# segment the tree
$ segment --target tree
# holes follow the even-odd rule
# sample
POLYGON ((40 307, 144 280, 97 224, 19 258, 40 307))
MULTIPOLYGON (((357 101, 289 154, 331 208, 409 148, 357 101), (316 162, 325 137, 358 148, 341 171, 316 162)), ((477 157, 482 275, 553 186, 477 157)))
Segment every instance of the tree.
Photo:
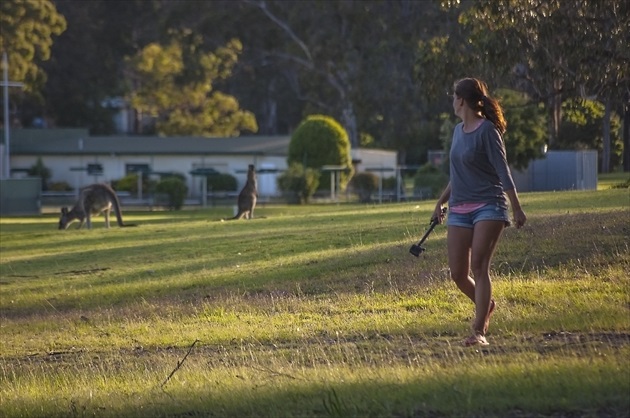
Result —
POLYGON ((365 57, 361 67, 361 78, 357 88, 357 108, 361 129, 370 133, 377 138, 377 146, 398 150, 399 164, 416 164, 427 159, 427 151, 441 148, 438 137, 439 125, 439 113, 451 108, 445 97, 445 93, 456 77, 454 70, 462 66, 453 64, 461 57, 466 55, 451 54, 455 41, 447 47, 439 48, 439 40, 447 39, 446 34, 450 34, 451 39, 457 39, 456 13, 451 10, 440 8, 438 2, 376 2, 373 6, 373 18, 366 24, 365 33, 369 34, 363 42, 365 57))
MULTIPOLYGON (((340 178, 340 186, 343 190, 352 174, 352 162, 348 135, 342 126, 332 118, 324 115, 310 115, 298 127, 293 134, 289 146, 287 161, 288 165, 295 163, 301 164, 306 168, 320 169, 326 165, 332 165, 348 167, 347 172, 342 172, 340 178)), ((327 173, 322 179, 320 184, 326 188, 330 183, 330 173, 327 173)))
POLYGON ((280 51, 272 49, 269 53, 270 57, 284 62, 295 69, 289 74, 294 92, 302 99, 315 105, 317 110, 338 115, 348 134, 352 147, 358 146, 358 136, 355 106, 351 96, 352 86, 351 81, 358 71, 358 62, 348 57, 356 55, 356 51, 349 45, 348 36, 352 26, 345 12, 352 10, 337 2, 315 1, 306 3, 274 2, 272 7, 265 1, 244 0, 248 4, 254 6, 282 32, 289 38, 291 43, 280 51), (312 94, 316 89, 308 89, 313 80, 300 79, 300 71, 306 71, 310 78, 315 77, 326 82, 317 84, 323 94, 312 94))
POLYGON ((627 88, 623 96, 622 106, 623 110, 623 126, 622 130, 623 144, 624 147, 623 152, 623 168, 625 172, 630 172, 630 88, 627 88))
POLYGON ((209 51, 226 44, 232 39, 239 39, 244 46, 234 67, 230 78, 221 81, 215 87, 228 94, 238 97, 241 107, 252 111, 255 115, 259 129, 258 133, 262 135, 286 134, 292 132, 304 117, 304 104, 293 91, 294 70, 283 61, 271 57, 270 51, 280 49, 287 43, 286 35, 278 30, 273 22, 261 15, 260 10, 249 3, 232 0, 214 0, 210 2, 166 2, 160 13, 161 20, 169 30, 179 32, 189 29, 203 37, 203 48, 209 51))
MULTIPOLYGON (((571 30, 559 30, 570 26, 559 0, 544 1, 540 0, 481 0, 466 13, 462 15, 462 22, 471 29, 473 42, 477 48, 486 51, 486 59, 497 66, 496 71, 515 75, 520 89, 527 92, 538 101, 545 102, 550 113, 549 142, 552 147, 556 140, 561 119, 562 94, 567 87, 567 54, 570 49, 579 49, 571 43, 571 30)), ((565 7, 573 7, 568 1, 565 7)))
POLYGON ((237 136, 243 131, 255 132, 257 128, 255 118, 251 112, 240 110, 237 99, 213 89, 215 80, 228 78, 241 50, 242 46, 238 40, 233 40, 213 53, 206 53, 199 48, 202 39, 190 33, 172 41, 166 47, 154 42, 148 45, 129 61, 129 72, 133 85, 131 97, 131 103, 138 113, 154 118, 156 132, 161 135, 237 136))
MULTIPOLYGON (((317 0, 306 2, 293 2, 266 0, 217 1, 203 3, 171 2, 171 16, 167 20, 180 27, 186 26, 214 42, 220 40, 219 34, 240 39, 245 46, 228 84, 231 91, 256 114, 261 132, 271 134, 291 131, 306 115, 321 113, 332 115, 347 131, 352 147, 365 146, 361 139, 372 138, 372 145, 398 150, 401 162, 408 158, 426 158, 426 150, 437 147, 437 114, 448 109, 443 95, 454 80, 460 57, 468 56, 459 49, 451 54, 451 47, 466 38, 458 25, 456 10, 442 7, 438 2, 423 2, 404 0, 388 2, 367 0, 358 2, 317 0), (432 51, 434 60, 441 66, 417 66, 416 47, 419 40, 430 41, 437 33, 443 37, 450 36, 448 45, 440 51, 432 51), (451 40, 455 31, 458 39, 451 40)), ((471 58, 472 63, 480 62, 471 58)))
POLYGON ((28 126, 33 116, 47 116, 56 126, 88 128, 92 135, 115 134, 114 115, 118 109, 111 106, 113 99, 123 97, 127 87, 124 76, 124 57, 135 53, 139 47, 157 38, 157 34, 154 1, 146 0, 128 0, 116 3, 116 7, 112 7, 112 2, 105 0, 94 0, 79 2, 72 0, 54 0, 58 9, 67 19, 67 29, 56 41, 52 48, 51 59, 42 66, 49 76, 44 91, 46 101, 40 109, 23 106, 23 124, 28 126))
MULTIPOLYGON (((8 62, 8 76, 10 80, 22 82, 26 100, 40 105, 43 101, 41 94, 41 89, 46 80, 46 73, 42 70, 41 63, 49 59, 54 36, 60 35, 66 28, 66 21, 57 11, 53 3, 49 0, 5 0, 0 3, 0 54, 6 53, 8 62)), ((14 88, 10 95, 16 97, 14 88)), ((10 124, 13 118, 3 122, 10 124)), ((18 115, 17 110, 10 112, 18 115)))
POLYGON ((613 125, 615 116, 614 108, 623 108, 624 92, 630 90, 630 51, 628 47, 630 43, 630 6, 628 2, 616 1, 604 3, 600 2, 580 1, 578 7, 569 9, 570 17, 577 29, 576 42, 584 53, 573 55, 575 59, 571 66, 575 70, 576 84, 579 89, 581 99, 601 101, 604 105, 604 115, 601 121, 601 171, 606 173, 617 163, 618 151, 614 149, 616 139, 613 125))
MULTIPOLYGON (((549 142, 552 147, 556 145, 562 120, 562 103, 564 99, 577 97, 590 98, 600 97, 607 110, 605 114, 610 116, 613 103, 620 103, 623 92, 630 83, 630 57, 627 45, 630 41, 630 15, 628 3, 623 1, 595 2, 588 0, 480 0, 467 12, 462 15, 462 21, 472 32, 471 40, 476 47, 485 54, 486 60, 496 65, 495 72, 514 75, 517 88, 529 93, 535 99, 545 103, 549 112, 549 142)), ((604 165, 608 166, 610 143, 610 120, 607 115, 603 120, 604 144, 604 165)))
POLYGON ((507 159, 511 166, 517 169, 525 169, 531 160, 542 157, 546 146, 546 118, 544 106, 531 100, 525 93, 507 89, 499 89, 496 94, 500 98, 508 125, 504 138, 506 149, 507 159))
POLYGON ((24 82, 25 90, 30 91, 40 87, 45 79, 45 75, 38 63, 49 59, 54 36, 60 35, 66 28, 66 21, 57 11, 53 3, 49 0, 5 0, 0 3, 0 42, 1 52, 6 52, 10 65, 8 74, 11 80, 24 82))
POLYGON ((621 164, 623 145, 621 134, 621 121, 619 115, 606 115, 606 106, 599 102, 591 100, 574 99, 563 102, 563 112, 564 116, 560 131, 558 147, 568 149, 595 149, 599 151, 600 162, 599 169, 603 172, 604 168, 603 159, 608 158, 612 167, 616 167, 621 164), (610 136, 610 157, 606 157, 602 151, 605 145, 604 136, 601 127, 603 118, 608 118, 611 129, 610 136))

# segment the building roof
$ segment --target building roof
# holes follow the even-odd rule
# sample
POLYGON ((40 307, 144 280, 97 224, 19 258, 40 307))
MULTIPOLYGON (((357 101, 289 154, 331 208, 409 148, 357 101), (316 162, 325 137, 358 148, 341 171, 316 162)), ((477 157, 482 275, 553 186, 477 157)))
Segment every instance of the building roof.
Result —
POLYGON ((11 132, 10 151, 12 155, 104 155, 225 155, 257 155, 286 156, 288 151, 290 136, 247 136, 224 138, 190 137, 125 136, 89 136, 87 130, 81 129, 16 129, 11 132))

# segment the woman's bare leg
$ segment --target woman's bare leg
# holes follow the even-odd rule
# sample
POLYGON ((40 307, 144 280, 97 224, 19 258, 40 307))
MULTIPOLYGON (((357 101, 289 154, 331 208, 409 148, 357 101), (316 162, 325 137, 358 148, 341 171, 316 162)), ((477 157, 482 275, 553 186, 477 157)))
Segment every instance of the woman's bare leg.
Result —
POLYGON ((472 240, 472 247, 470 260, 470 264, 474 279, 474 298, 476 309, 475 320, 473 324, 473 329, 476 334, 484 335, 487 329, 490 307, 492 296, 492 287, 490 277, 490 267, 495 250, 505 225, 503 221, 481 221, 475 224, 472 240))
POLYGON ((461 291, 474 302, 476 301, 475 290, 475 281, 470 277, 471 257, 471 251, 473 240, 473 229, 454 226, 448 226, 447 241, 448 255, 449 265, 451 277, 461 291))

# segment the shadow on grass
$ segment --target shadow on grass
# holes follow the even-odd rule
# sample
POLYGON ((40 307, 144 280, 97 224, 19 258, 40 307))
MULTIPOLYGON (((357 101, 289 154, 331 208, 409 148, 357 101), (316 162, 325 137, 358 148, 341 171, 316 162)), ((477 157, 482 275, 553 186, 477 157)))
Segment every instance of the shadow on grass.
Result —
MULTIPOLYGON (((418 259, 407 253, 410 243, 400 244, 401 233, 394 233, 388 240, 376 234, 363 236, 364 242, 352 242, 357 231, 340 232, 335 236, 317 235, 309 230, 323 226, 307 224, 278 236, 272 226, 260 226, 255 230, 241 223, 217 242, 208 242, 208 234, 216 234, 216 225, 209 232, 203 229, 185 230, 185 234, 154 230, 131 241, 122 233, 93 236, 89 233, 74 237, 52 253, 9 262, 2 266, 3 302, 0 306, 0 315, 6 317, 21 317, 40 312, 44 299, 54 301, 54 309, 61 312, 79 308, 85 310, 122 305, 140 300, 190 300, 205 298, 213 299, 229 293, 250 294, 292 294, 317 295, 338 292, 365 292, 396 288, 402 291, 415 288, 434 278, 448 278, 444 231, 435 232, 426 244, 428 251, 418 259), (35 291, 43 286, 47 289, 32 299, 24 299, 18 304, 6 304, 14 292, 35 291), (287 250, 287 239, 293 245, 287 250), (317 241, 308 238, 316 235, 317 241)), ((522 274, 531 271, 541 272, 576 259, 585 261, 627 257, 630 233, 626 211, 610 212, 603 220, 595 214, 567 214, 532 218, 527 227, 521 230, 510 228, 506 231, 495 260, 495 267, 500 274, 522 274)))

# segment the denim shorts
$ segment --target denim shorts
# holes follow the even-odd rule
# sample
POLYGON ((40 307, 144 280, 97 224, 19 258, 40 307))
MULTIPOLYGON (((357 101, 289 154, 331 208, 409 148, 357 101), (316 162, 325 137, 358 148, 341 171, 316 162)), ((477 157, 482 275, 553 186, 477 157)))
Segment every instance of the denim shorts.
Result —
POLYGON ((506 227, 510 225, 510 221, 508 209, 500 206, 499 204, 490 203, 482 207, 469 213, 463 214, 453 213, 450 209, 448 213, 447 225, 468 228, 472 229, 477 222, 490 220, 497 221, 504 221, 506 227))

